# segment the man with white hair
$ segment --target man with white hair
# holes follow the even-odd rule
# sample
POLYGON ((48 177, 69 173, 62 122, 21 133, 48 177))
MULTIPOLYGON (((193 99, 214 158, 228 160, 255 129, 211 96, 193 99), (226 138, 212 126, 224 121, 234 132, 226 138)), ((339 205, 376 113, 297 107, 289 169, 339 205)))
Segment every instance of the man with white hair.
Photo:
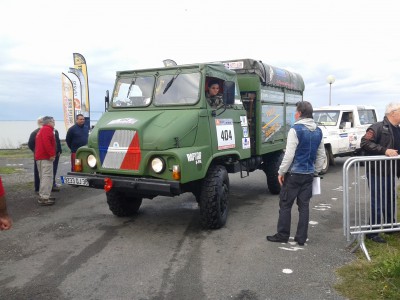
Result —
POLYGON ((54 134, 54 128, 55 120, 50 116, 44 116, 43 119, 43 125, 36 136, 35 143, 35 155, 36 163, 38 168, 40 181, 39 194, 39 199, 38 201, 39 205, 53 205, 55 202, 55 198, 51 196, 51 192, 53 184, 53 162, 56 156, 56 142, 54 134))
MULTIPOLYGON (((54 128, 54 133, 56 141, 56 155, 55 159, 53 163, 53 185, 52 190, 53 192, 57 192, 60 190, 57 185, 55 180, 58 167, 59 158, 62 152, 61 144, 58 131, 54 128)), ((33 153, 35 152, 35 142, 36 136, 39 131, 42 127, 43 123, 43 116, 39 116, 37 120, 38 128, 33 131, 30 135, 29 141, 28 142, 28 146, 33 153)), ((37 166, 35 159, 34 160, 34 185, 35 191, 38 195, 39 191, 40 181, 37 166)))
MULTIPOLYGON (((400 166, 394 167, 398 160, 374 164, 373 161, 367 168, 367 175, 370 187, 371 203, 371 214, 370 225, 380 224, 383 217, 387 223, 394 223, 396 213, 395 208, 397 199, 395 199, 396 191, 396 184, 395 179, 400 177, 400 166), (397 169, 397 174, 394 173, 397 169)), ((391 157, 398 156, 400 148, 400 103, 389 103, 386 108, 384 120, 376 123, 368 127, 365 135, 361 138, 361 148, 366 151, 366 155, 385 155, 391 157)), ((379 236, 378 233, 370 233, 365 236, 373 241, 379 243, 386 243, 386 240, 379 236)))

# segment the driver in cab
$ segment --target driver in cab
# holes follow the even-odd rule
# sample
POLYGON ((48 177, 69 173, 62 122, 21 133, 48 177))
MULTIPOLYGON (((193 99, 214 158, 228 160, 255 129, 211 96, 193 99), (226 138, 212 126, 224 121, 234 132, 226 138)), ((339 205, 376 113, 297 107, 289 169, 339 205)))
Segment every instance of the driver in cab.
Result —
POLYGON ((211 106, 216 108, 217 107, 223 104, 222 94, 219 93, 220 88, 219 84, 217 80, 210 80, 208 84, 208 90, 206 93, 206 97, 208 102, 211 106))

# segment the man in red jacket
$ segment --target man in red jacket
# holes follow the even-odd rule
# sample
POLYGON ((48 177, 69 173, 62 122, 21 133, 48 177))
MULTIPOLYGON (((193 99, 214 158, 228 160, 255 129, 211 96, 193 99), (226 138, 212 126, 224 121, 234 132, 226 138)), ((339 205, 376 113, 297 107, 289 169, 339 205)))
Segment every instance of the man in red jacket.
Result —
POLYGON ((56 154, 56 142, 54 134, 54 125, 55 123, 53 117, 45 116, 43 119, 43 126, 39 131, 36 136, 35 143, 35 158, 37 165, 39 173, 40 182, 39 193, 39 199, 38 201, 39 205, 53 205, 55 202, 55 198, 51 196, 51 192, 53 184, 53 162, 55 158, 56 154))

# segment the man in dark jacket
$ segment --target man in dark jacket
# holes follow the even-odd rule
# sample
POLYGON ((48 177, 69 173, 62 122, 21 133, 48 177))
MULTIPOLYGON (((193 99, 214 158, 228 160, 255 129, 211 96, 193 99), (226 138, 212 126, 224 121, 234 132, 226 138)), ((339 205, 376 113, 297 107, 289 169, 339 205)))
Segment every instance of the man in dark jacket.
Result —
MULTIPOLYGON (((59 158, 62 152, 61 144, 58 131, 54 128, 54 133, 56 141, 56 155, 55 159, 53 163, 53 186, 52 191, 54 192, 58 192, 60 188, 58 188, 55 180, 58 167, 59 158)), ((35 152, 35 142, 36 136, 43 124, 43 117, 39 117, 37 120, 38 128, 33 131, 30 135, 28 143, 28 146, 33 153, 35 152)), ((34 184, 35 192, 39 194, 39 190, 40 182, 39 175, 37 167, 36 161, 34 158, 34 184)))
MULTIPOLYGON (((381 224, 381 211, 385 218, 386 222, 389 223, 394 222, 395 206, 396 199, 392 197, 396 195, 396 189, 395 178, 400 176, 400 166, 397 167, 397 174, 394 174, 395 170, 395 163, 399 163, 397 159, 396 161, 386 161, 373 163, 366 165, 368 178, 370 187, 371 201, 371 224, 381 224)), ((368 128, 365 135, 361 138, 361 147, 365 152, 366 155, 385 155, 391 157, 397 156, 400 149, 400 103, 391 103, 387 105, 383 121, 375 123, 368 128)), ((369 233, 366 237, 378 243, 385 243, 386 241, 376 233, 369 233)))
POLYGON ((66 135, 66 142, 71 151, 71 171, 74 171, 75 167, 75 159, 77 149, 87 144, 88 142, 89 129, 85 124, 85 119, 83 115, 79 113, 76 117, 76 124, 69 128, 66 135))

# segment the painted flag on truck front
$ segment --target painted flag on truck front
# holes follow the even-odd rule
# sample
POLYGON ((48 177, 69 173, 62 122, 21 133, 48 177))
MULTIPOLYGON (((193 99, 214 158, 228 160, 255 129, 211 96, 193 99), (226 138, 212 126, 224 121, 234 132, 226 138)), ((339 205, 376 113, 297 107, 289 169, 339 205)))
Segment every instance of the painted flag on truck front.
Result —
POLYGON ((75 121, 73 95, 73 85, 71 81, 67 75, 63 73, 62 74, 62 98, 64 117, 64 122, 66 130, 67 130, 72 126, 73 126, 75 121))

